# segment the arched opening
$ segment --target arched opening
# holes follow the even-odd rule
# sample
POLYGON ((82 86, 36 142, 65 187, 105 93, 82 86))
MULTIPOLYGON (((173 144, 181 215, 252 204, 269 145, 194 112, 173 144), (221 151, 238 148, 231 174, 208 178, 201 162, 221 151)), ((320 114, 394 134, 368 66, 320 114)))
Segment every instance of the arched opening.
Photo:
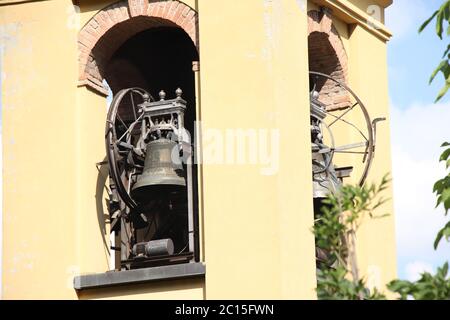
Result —
POLYGON ((171 1, 159 0, 150 1, 122 0, 106 7, 95 14, 80 31, 78 36, 79 66, 79 86, 85 86, 106 96, 108 91, 103 87, 102 83, 105 66, 119 47, 132 37, 146 30, 162 27, 169 27, 180 28, 188 35, 194 45, 197 46, 198 15, 196 11, 184 3, 176 0, 171 1))
MULTIPOLYGON (((309 31, 308 42, 309 66, 309 70, 325 74, 332 77, 342 83, 347 84, 347 71, 348 66, 347 55, 338 31, 333 24, 331 12, 328 8, 321 8, 321 10, 312 10, 308 12, 308 27, 309 31)), ((310 79, 311 85, 310 89, 319 92, 319 101, 326 105, 328 111, 348 108, 349 98, 346 92, 334 82, 330 80, 327 80, 323 79, 310 79)))
MULTIPOLYGON (((329 39, 329 35, 323 32, 312 32, 308 38, 309 62, 309 70, 322 73, 328 75, 345 84, 346 83, 346 79, 343 67, 339 58, 329 39)), ((320 95, 320 101, 326 105, 328 110, 342 109, 348 107, 348 100, 347 93, 333 81, 321 79, 317 81, 312 81, 315 85, 315 89, 320 95)))
POLYGON ((175 97, 175 90, 180 87, 183 91, 183 97, 187 102, 188 108, 185 115, 186 128, 193 136, 195 116, 195 77, 192 67, 193 61, 198 61, 198 54, 196 48, 187 34, 181 28, 163 26, 142 31, 129 39, 113 54, 109 61, 103 65, 100 71, 114 94, 124 88, 139 87, 149 91, 156 100, 161 90, 165 91, 168 99, 175 97))
MULTIPOLYGON (((149 3, 137 15, 128 5, 128 1, 121 1, 104 9, 95 15, 80 32, 79 38, 80 84, 85 86, 96 92, 106 95, 105 81, 113 97, 122 90, 129 88, 141 88, 148 92, 160 103, 160 92, 164 91, 167 102, 178 97, 186 101, 186 110, 184 111, 183 126, 190 134, 193 142, 196 117, 196 81, 193 63, 199 60, 196 41, 197 13, 180 1, 157 1, 149 3)), ((112 209, 110 200, 111 231, 116 234, 110 238, 116 254, 112 259, 111 268, 119 269, 148 267, 199 260, 197 170, 195 162, 183 163, 186 188, 175 195, 163 195, 163 185, 159 194, 130 214, 131 219, 124 224, 123 220, 112 227, 114 211, 118 209, 126 214, 130 212, 123 203, 112 209), (155 241, 160 239, 173 241, 162 258, 145 254, 147 259, 130 260, 141 254, 135 253, 135 244, 138 252, 141 244, 155 241), (148 217, 142 221, 143 214, 148 217)), ((121 103, 117 113, 125 132, 117 131, 121 137, 136 119, 137 110, 134 103, 127 100, 121 103)), ((143 175, 144 161, 136 164, 136 175, 122 178, 130 182, 131 189, 137 179, 137 175, 143 175)), ((152 151, 150 150, 142 156, 144 160, 152 151)))
MULTIPOLYGON (((198 54, 195 46, 189 36, 181 28, 174 26, 161 26, 145 30, 133 36, 127 40, 118 48, 107 62, 100 66, 99 70, 101 75, 105 77, 113 95, 125 88, 139 87, 149 92, 158 101, 161 89, 166 93, 166 99, 172 99, 176 96, 175 91, 179 88, 183 90, 182 98, 188 102, 183 124, 193 138, 196 115, 195 88, 195 77, 192 67, 193 61, 198 61, 198 54)), ((182 254, 188 251, 187 244, 189 240, 188 222, 189 217, 188 208, 188 189, 185 197, 169 200, 175 209, 171 211, 156 207, 149 209, 155 222, 135 232, 135 243, 143 243, 158 239, 170 239, 174 242, 174 254, 182 254)), ((197 184, 197 166, 192 164, 192 177, 187 182, 193 185, 193 192, 191 200, 193 204, 194 216, 197 217, 197 195, 195 191, 197 184)), ((120 113, 121 119, 127 124, 134 121, 133 113, 124 114, 120 113)), ((153 266, 157 262, 145 263, 145 266, 153 266)), ((187 165, 184 164, 184 172, 188 171, 187 165)))

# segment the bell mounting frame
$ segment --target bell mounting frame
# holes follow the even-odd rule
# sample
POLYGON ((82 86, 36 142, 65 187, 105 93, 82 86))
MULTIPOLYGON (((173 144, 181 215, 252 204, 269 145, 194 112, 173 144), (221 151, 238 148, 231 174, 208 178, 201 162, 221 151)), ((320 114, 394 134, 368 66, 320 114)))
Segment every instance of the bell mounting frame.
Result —
POLYGON ((130 196, 130 184, 131 178, 124 169, 127 159, 124 149, 129 149, 135 147, 131 143, 133 132, 137 125, 141 123, 143 118, 143 113, 139 113, 139 104, 137 104, 138 98, 143 102, 155 101, 151 94, 143 89, 135 87, 120 90, 114 97, 111 103, 107 116, 105 132, 105 141, 107 157, 110 168, 110 177, 120 198, 126 206, 132 209, 136 209, 138 205, 130 196), (122 119, 121 114, 132 115, 135 120, 126 125, 127 119, 122 119), (125 131, 118 135, 118 130, 121 126, 125 131), (129 96, 129 101, 125 102, 128 98, 129 96))
MULTIPOLYGON (((362 156, 362 161, 363 167, 356 180, 360 186, 364 185, 371 167, 375 151, 375 135, 376 129, 375 127, 377 122, 385 119, 377 118, 372 123, 368 110, 360 98, 345 84, 329 75, 319 72, 309 71, 310 81, 313 81, 312 95, 316 92, 317 96, 315 100, 321 102, 321 97, 320 92, 315 91, 316 85, 319 81, 330 82, 335 86, 343 90, 348 98, 349 105, 343 108, 335 109, 327 108, 327 102, 322 103, 326 106, 323 110, 324 114, 324 119, 318 119, 313 113, 311 116, 318 120, 325 129, 329 136, 330 146, 319 145, 312 148, 312 153, 328 154, 329 164, 330 165, 336 154, 349 154, 362 156), (332 127, 337 123, 341 123, 351 127, 355 133, 363 138, 363 141, 357 143, 343 144, 340 145, 336 138, 332 127), (357 110, 361 111, 364 123, 359 127, 346 118, 357 110), (325 118, 332 120, 326 124, 325 118), (341 114, 336 115, 337 111, 341 114), (363 148, 362 151, 357 149, 363 148)), ((313 174, 318 174, 327 170, 326 168, 313 169, 313 174)))

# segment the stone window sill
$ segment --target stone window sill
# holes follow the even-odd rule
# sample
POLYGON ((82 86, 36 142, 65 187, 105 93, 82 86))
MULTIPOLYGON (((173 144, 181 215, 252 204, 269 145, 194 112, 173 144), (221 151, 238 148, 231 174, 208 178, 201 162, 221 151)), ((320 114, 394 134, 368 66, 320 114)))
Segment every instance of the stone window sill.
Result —
POLYGON ((172 265, 123 271, 111 271, 98 274, 82 275, 74 277, 74 289, 79 290, 93 289, 125 285, 129 285, 146 283, 163 280, 179 279, 199 277, 204 277, 206 270, 204 263, 186 263, 184 264, 172 265))

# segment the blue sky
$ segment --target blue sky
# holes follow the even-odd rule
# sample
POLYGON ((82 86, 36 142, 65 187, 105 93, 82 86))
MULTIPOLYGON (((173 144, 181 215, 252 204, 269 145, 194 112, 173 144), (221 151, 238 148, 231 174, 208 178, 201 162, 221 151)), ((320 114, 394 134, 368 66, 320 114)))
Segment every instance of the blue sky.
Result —
POLYGON ((389 86, 391 105, 391 127, 392 137, 394 202, 396 219, 398 262, 398 273, 401 278, 415 280, 422 271, 432 271, 450 259, 450 245, 445 243, 440 246, 438 251, 434 251, 432 246, 436 233, 445 223, 444 209, 434 209, 436 199, 432 192, 434 182, 445 175, 445 168, 437 162, 441 151, 439 147, 444 140, 450 140, 450 94, 439 103, 434 105, 434 101, 443 81, 440 75, 433 85, 427 85, 432 72, 440 61, 448 41, 441 41, 435 34, 434 23, 423 33, 419 35, 417 31, 420 25, 442 4, 442 0, 394 0, 394 4, 386 11, 386 25, 395 33, 388 46, 389 86))
POLYGON ((446 41, 442 41, 435 35, 435 24, 433 23, 421 34, 418 33, 419 26, 442 4, 442 0, 394 0, 394 4, 387 10, 387 25, 394 31, 394 36, 389 45, 390 90, 392 102, 396 105, 403 107, 407 107, 414 103, 420 103, 427 104, 434 101, 436 94, 439 90, 440 83, 436 82, 429 86, 428 82, 431 73, 438 64, 447 45, 446 41))

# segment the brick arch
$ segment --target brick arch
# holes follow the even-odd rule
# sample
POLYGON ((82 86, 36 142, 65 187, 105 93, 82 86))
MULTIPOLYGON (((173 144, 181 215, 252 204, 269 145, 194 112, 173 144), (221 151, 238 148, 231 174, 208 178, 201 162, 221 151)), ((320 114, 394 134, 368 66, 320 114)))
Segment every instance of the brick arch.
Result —
POLYGON ((328 40, 329 44, 333 50, 334 53, 343 71, 342 80, 346 82, 348 75, 348 59, 347 54, 342 41, 339 34, 337 30, 333 24, 332 19, 331 10, 323 7, 322 11, 312 10, 308 12, 308 34, 310 35, 318 33, 321 35, 322 41, 328 40))
MULTIPOLYGON (((308 27, 309 67, 311 71, 317 71, 327 74, 344 83, 348 83, 348 58, 344 46, 337 30, 333 24, 331 12, 328 8, 322 8, 321 11, 314 10, 308 11, 308 27)), ((321 100, 328 105, 329 109, 338 109, 345 108, 348 104, 349 98, 346 92, 332 81, 328 80, 318 84, 318 90, 321 96, 321 100)))
POLYGON ((103 79, 102 71, 104 66, 115 52, 126 40, 140 32, 155 27, 177 27, 183 29, 198 49, 198 15, 196 11, 181 1, 171 0, 123 0, 106 7, 95 14, 80 31, 78 36, 79 66, 79 86, 86 86, 103 94, 108 94, 102 83, 103 79))

